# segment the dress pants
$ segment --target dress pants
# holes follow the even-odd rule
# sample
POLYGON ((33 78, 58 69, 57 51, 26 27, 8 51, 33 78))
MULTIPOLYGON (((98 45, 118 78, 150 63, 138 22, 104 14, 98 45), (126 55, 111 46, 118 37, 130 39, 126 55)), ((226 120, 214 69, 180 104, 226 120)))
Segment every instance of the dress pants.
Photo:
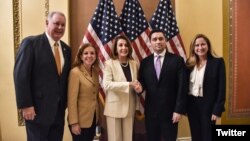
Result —
POLYGON ((188 113, 188 117, 190 128, 191 133, 192 141, 212 141, 212 125, 215 125, 215 121, 211 121, 212 111, 213 110, 207 110, 207 108, 205 108, 204 103, 205 103, 203 98, 197 98, 193 96, 189 96, 188 113))
POLYGON ((42 124, 35 122, 37 121, 25 121, 26 130, 27 136, 27 141, 61 141, 63 140, 64 126, 65 118, 64 120, 65 115, 65 111, 63 107, 61 107, 60 108, 61 104, 58 109, 55 119, 51 125, 40 125, 42 124))
POLYGON ((129 106, 127 116, 125 117, 119 118, 110 116, 106 116, 107 126, 108 137, 108 141, 132 141, 133 135, 134 116, 135 114, 135 101, 130 98, 134 96, 133 95, 132 93, 128 93, 130 94, 129 104, 127 105, 129 106))
POLYGON ((115 118, 107 116, 106 117, 107 122, 108 136, 108 141, 132 141, 133 125, 134 118, 131 116, 124 118, 115 118))
POLYGON ((159 116, 151 117, 147 117, 146 115, 145 120, 147 141, 162 141, 162 137, 164 141, 176 141, 177 137, 178 127, 178 123, 172 123, 172 121, 173 120, 169 119, 170 120, 162 118, 159 116))
POLYGON ((90 128, 81 128, 81 133, 80 135, 76 135, 72 133, 71 128, 71 126, 69 126, 70 131, 72 136, 72 140, 75 141, 93 141, 95 135, 96 121, 96 114, 95 114, 92 124, 90 128))

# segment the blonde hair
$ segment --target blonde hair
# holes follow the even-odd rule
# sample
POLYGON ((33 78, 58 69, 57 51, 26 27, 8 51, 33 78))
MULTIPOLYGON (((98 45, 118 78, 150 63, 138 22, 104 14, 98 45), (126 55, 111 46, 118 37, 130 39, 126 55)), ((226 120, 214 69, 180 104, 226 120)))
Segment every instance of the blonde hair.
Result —
POLYGON ((195 43, 198 38, 202 38, 206 41, 208 48, 207 57, 218 57, 214 51, 213 51, 210 40, 209 39, 206 35, 202 34, 197 34, 193 39, 191 42, 190 47, 189 53, 189 57, 186 62, 186 64, 188 68, 193 69, 195 65, 199 62, 199 58, 198 57, 195 53, 194 51, 195 45, 195 43))

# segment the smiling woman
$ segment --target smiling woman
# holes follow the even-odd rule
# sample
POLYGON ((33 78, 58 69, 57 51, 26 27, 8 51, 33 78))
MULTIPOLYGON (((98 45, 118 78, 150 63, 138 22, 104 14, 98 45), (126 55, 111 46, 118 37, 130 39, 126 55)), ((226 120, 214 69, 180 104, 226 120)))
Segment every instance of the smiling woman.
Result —
POLYGON ((82 44, 79 49, 73 67, 70 72, 68 86, 68 105, 67 103, 68 111, 68 120, 69 126, 73 141, 78 141, 82 140, 87 141, 91 141, 94 139, 97 123, 99 123, 100 117, 99 100, 98 96, 99 92, 99 82, 98 78, 99 76, 98 63, 98 59, 97 54, 98 56, 97 48, 90 44, 82 44))
MULTIPOLYGON (((66 14, 66 17, 71 16, 68 18, 66 26, 71 25, 69 33, 67 26, 63 40, 70 44, 73 50, 72 60, 73 61, 78 50, 79 44, 82 40, 84 31, 87 30, 87 26, 94 12, 96 6, 99 0, 86 1, 78 0, 69 1, 53 0, 43 0, 39 1, 29 0, 14 0, 12 1, 0 1, 0 19, 5 19, 0 22, 0 32, 5 34, 0 39, 3 47, 0 50, 0 63, 2 67, 0 73, 0 92, 0 111, 5 114, 0 114, 0 140, 4 141, 13 140, 26 140, 24 127, 17 127, 17 111, 14 96, 13 75, 14 54, 20 42, 25 36, 38 33, 44 30, 45 15, 51 10, 59 10, 66 14)), ((248 74, 245 69, 241 70, 242 66, 249 66, 248 61, 249 57, 245 54, 249 53, 249 48, 243 47, 247 42, 244 38, 248 37, 242 29, 249 26, 240 26, 243 20, 247 20, 243 24, 248 24, 249 19, 244 16, 249 9, 245 9, 249 4, 249 0, 243 0, 239 1, 231 0, 220 1, 216 0, 212 0, 208 1, 204 0, 196 1, 198 0, 172 0, 172 4, 176 3, 176 16, 186 49, 188 51, 189 42, 195 33, 201 32, 206 33, 210 36, 216 51, 219 55, 225 57, 227 70, 228 90, 230 94, 226 103, 231 104, 227 106, 230 111, 226 109, 226 114, 223 115, 221 123, 233 123, 239 124, 250 123, 249 118, 249 108, 246 102, 241 102, 241 100, 247 100, 249 96, 240 92, 247 91, 247 77, 241 76, 236 78, 237 74, 248 74), (232 44, 234 39, 231 33, 235 29, 229 29, 233 23, 239 25, 233 27, 238 27, 237 35, 238 43, 241 43, 236 46, 232 44), (232 52, 240 54, 234 54, 236 58, 233 60, 228 57, 232 52), (237 65, 237 63, 240 63, 237 68, 233 68, 232 64, 237 65), (237 62, 237 58, 247 60, 237 62), (233 20, 229 23, 230 17, 237 18, 233 20), (230 10, 231 8, 231 15, 228 15, 230 10), (233 11, 238 12, 233 15, 233 11), (190 16, 193 20, 189 20, 190 16), (240 40, 244 39, 244 43, 240 40), (238 85, 233 87, 233 84, 238 85), (232 47, 235 47, 233 51, 232 47), (229 65, 229 62, 233 63, 229 65)), ((148 1, 139 0, 147 18, 150 19, 154 10, 157 6, 159 0, 146 0, 148 1)), ((185 116, 180 123, 179 137, 190 136, 187 120, 185 116)), ((119 16, 125 0, 113 0, 119 16)), ((66 125, 64 140, 71 140, 71 137, 67 126, 66 125)))
POLYGON ((105 65, 103 73, 103 88, 106 92, 106 97, 105 101, 104 114, 106 116, 108 139, 110 141, 129 141, 133 140, 134 115, 139 103, 137 95, 138 92, 141 91, 141 86, 137 80, 138 76, 137 77, 138 71, 138 65, 136 61, 132 57, 132 47, 130 42, 128 38, 124 35, 120 35, 115 38, 112 47, 112 57, 106 61, 105 60, 105 65))

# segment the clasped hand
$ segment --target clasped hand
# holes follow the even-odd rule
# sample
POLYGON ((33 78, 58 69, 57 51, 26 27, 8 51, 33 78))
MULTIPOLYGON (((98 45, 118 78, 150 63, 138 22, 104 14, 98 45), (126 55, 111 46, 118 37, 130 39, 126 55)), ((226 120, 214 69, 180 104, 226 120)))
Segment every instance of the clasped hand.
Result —
POLYGON ((36 115, 34 107, 33 106, 31 107, 23 108, 22 110, 23 118, 26 120, 34 120, 34 119, 36 115))
POLYGON ((142 91, 142 87, 139 81, 137 80, 130 82, 130 86, 132 86, 136 92, 137 93, 143 92, 142 91))

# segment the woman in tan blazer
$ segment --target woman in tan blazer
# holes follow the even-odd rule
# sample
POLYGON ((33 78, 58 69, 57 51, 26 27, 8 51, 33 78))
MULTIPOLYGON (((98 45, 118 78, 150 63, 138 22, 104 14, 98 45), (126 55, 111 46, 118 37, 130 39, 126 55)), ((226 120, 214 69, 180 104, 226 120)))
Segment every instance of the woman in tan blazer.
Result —
POLYGON ((69 126, 72 136, 73 141, 92 141, 95 135, 95 128, 99 118, 99 110, 98 95, 99 89, 98 72, 94 66, 98 66, 97 52, 96 48, 90 44, 83 44, 80 48, 78 52, 75 64, 71 71, 70 70, 68 89, 68 120, 69 126))
POLYGON ((132 141, 133 125, 137 99, 136 92, 141 90, 141 87, 138 81, 137 82, 138 65, 132 58, 132 48, 130 43, 126 36, 122 35, 116 38, 113 45, 112 50, 113 55, 111 59, 106 61, 104 70, 103 83, 104 89, 106 92, 105 106, 104 111, 104 115, 106 116, 108 133, 108 141, 132 141))

